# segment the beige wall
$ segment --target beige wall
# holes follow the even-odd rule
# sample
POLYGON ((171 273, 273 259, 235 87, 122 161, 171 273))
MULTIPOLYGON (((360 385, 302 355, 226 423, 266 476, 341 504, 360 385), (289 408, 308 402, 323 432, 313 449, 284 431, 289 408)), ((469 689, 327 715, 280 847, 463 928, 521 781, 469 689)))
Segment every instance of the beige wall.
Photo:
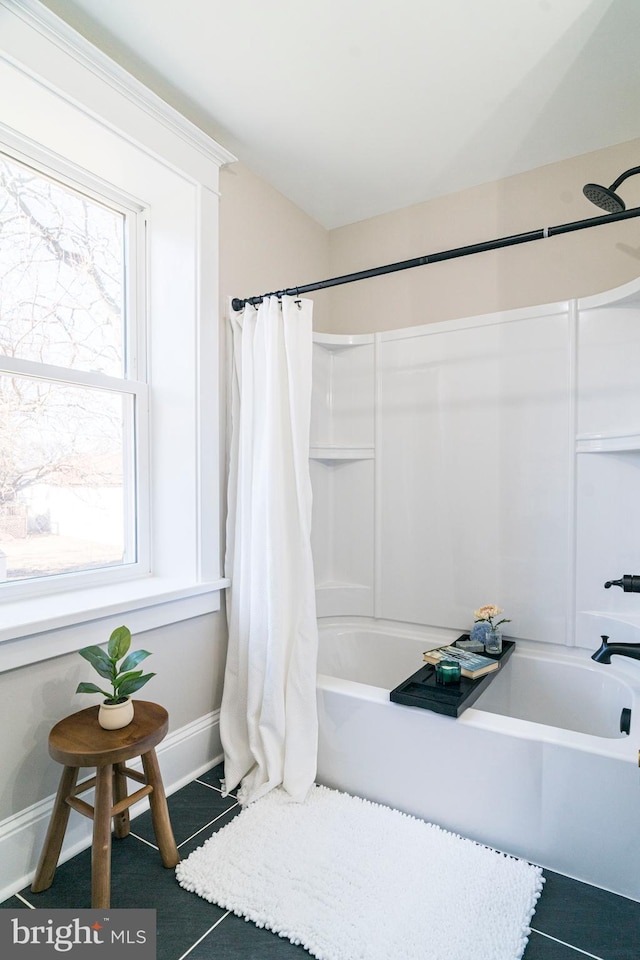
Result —
MULTIPOLYGON (((371 332, 463 317, 584 296, 616 287, 640 275, 640 220, 633 220, 409 270, 334 288, 330 293, 330 307, 315 326, 326 332, 371 332)), ((334 230, 330 232, 331 275, 339 275, 517 233, 597 216, 604 213, 584 198, 581 187, 588 181, 609 185, 624 169, 640 164, 640 139, 568 160, 334 230)), ((629 207, 640 205, 640 176, 624 182, 619 192, 629 207)))
MULTIPOLYGON (((220 233, 221 246, 220 287, 223 297, 259 294, 268 290, 329 275, 328 233, 262 180, 238 163, 221 174, 220 233)), ((0 748, 0 822, 55 792, 61 768, 47 756, 48 731, 60 718, 98 702, 99 698, 74 694, 79 681, 93 679, 90 666, 76 654, 71 654, 0 674, 0 728, 4 731, 0 748)), ((167 707, 170 718, 170 733, 220 707, 227 634, 224 610, 212 614, 133 636, 134 649, 142 647, 153 653, 147 664, 157 675, 138 695, 141 699, 154 699, 167 707)), ((314 299, 317 315, 325 323, 326 294, 314 299)), ((71 628, 77 635, 78 648, 84 644, 81 627, 71 628)), ((222 452, 225 448, 223 428, 220 440, 222 452)), ((221 525, 224 519, 224 502, 221 511, 221 525)), ((226 422, 222 408, 221 423, 226 422)), ((220 471, 224 475, 224 457, 220 471)))
MULTIPOLYGON (((80 681, 97 682, 97 677, 89 664, 75 653, 0 674, 0 729, 4 730, 0 752, 0 821, 55 793, 62 767, 48 757, 47 742, 49 730, 62 717, 100 702, 97 696, 74 694, 80 681)), ((170 732, 213 711, 220 704, 226 637, 226 624, 222 612, 192 619, 179 624, 134 635, 132 649, 148 649, 152 655, 146 662, 149 670, 157 674, 137 695, 139 699, 149 699, 163 704, 170 713, 170 732)))
MULTIPOLYGON (((327 231, 272 187, 239 162, 222 169, 220 179, 221 200, 220 209, 220 288, 223 301, 221 314, 226 310, 228 298, 251 296, 317 281, 330 276, 329 235, 327 231)), ((319 291, 311 295, 314 303, 314 326, 321 329, 331 321, 328 315, 329 291, 319 291)))

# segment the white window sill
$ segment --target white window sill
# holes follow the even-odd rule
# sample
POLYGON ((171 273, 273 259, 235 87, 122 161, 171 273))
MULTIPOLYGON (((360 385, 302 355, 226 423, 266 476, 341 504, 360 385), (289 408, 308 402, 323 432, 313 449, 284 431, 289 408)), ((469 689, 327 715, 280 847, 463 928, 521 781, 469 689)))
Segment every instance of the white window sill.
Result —
POLYGON ((63 594, 46 596, 2 604, 2 624, 0 628, 0 672, 76 651, 86 645, 106 643, 113 629, 124 622, 134 634, 216 611, 220 608, 220 591, 229 585, 229 580, 222 579, 206 583, 191 584, 171 578, 148 577, 123 583, 114 583, 63 594))

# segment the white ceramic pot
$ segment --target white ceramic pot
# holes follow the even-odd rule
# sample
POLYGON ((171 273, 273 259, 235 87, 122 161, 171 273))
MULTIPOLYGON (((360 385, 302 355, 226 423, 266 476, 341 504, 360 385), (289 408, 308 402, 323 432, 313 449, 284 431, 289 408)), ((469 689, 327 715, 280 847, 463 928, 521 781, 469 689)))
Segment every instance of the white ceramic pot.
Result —
POLYGON ((113 730, 122 728, 126 726, 132 721, 134 714, 134 710, 133 701, 129 697, 121 703, 113 704, 101 703, 98 714, 98 722, 101 727, 108 730, 113 730))

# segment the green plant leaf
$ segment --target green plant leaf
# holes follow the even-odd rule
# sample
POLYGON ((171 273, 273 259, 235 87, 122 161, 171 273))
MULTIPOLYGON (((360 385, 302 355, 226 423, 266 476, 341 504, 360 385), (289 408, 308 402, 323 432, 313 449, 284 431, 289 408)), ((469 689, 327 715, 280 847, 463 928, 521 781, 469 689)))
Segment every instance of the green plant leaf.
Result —
POLYGON ((90 663, 95 670, 104 678, 111 680, 113 672, 113 666, 112 662, 105 652, 98 646, 90 646, 79 651, 79 654, 90 663))
POLYGON ((120 672, 125 673, 131 670, 145 658, 151 655, 151 654, 143 649, 130 653, 120 667, 120 672))
POLYGON ((78 693, 98 693, 102 694, 105 698, 109 699, 112 695, 104 691, 96 685, 92 683, 82 682, 78 686, 75 692, 78 693))
POLYGON ((130 647, 131 641, 131 634, 129 629, 125 626, 121 626, 113 631, 110 637, 108 645, 108 652, 109 656, 113 661, 117 661, 126 655, 130 647))
POLYGON ((150 673, 145 675, 136 677, 138 679, 127 680, 118 687, 118 692, 119 696, 129 696, 138 690, 152 678, 157 674, 154 673, 150 673))
POLYGON ((114 695, 124 683, 135 680, 142 676, 142 670, 137 671, 131 671, 127 673, 119 673, 113 682, 114 690, 114 695))

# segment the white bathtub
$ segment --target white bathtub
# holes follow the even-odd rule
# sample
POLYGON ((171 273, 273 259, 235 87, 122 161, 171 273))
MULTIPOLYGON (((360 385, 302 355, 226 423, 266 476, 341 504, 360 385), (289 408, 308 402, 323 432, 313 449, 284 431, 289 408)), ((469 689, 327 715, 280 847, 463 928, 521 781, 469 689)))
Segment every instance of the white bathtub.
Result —
POLYGON ((523 641, 478 700, 457 719, 390 702, 388 692, 422 666, 422 650, 455 640, 457 632, 363 619, 321 619, 318 688, 319 724, 318 781, 413 814, 453 831, 567 875, 640 901, 640 662, 616 656, 609 666, 592 662, 589 652, 523 641), (632 710, 630 736, 619 732, 621 710, 626 707, 632 710))

